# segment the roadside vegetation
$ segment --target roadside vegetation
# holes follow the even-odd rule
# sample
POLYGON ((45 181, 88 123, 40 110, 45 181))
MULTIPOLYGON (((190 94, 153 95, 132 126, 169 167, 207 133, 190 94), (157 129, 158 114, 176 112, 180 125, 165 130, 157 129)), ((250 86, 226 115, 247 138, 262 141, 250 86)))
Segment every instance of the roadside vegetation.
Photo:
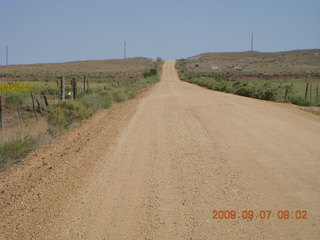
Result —
POLYGON ((1 168, 0 169, 6 168, 12 164, 17 162, 21 160, 23 158, 27 156, 27 154, 33 150, 35 146, 35 141, 32 137, 28 136, 22 138, 10 140, 1 145, 0 146, 0 164, 1 168))
MULTIPOLYGON (((286 57, 285 53, 272 54, 271 55, 253 52, 254 53, 238 53, 236 57, 232 53, 211 54, 206 54, 186 59, 177 60, 176 66, 181 80, 196 84, 210 89, 263 100, 287 102, 302 106, 320 106, 320 95, 319 91, 320 83, 320 51, 307 51, 302 53, 298 51, 300 64, 295 68, 292 67, 294 57, 286 57), (268 62, 267 67, 263 68, 263 64, 259 64, 259 55, 261 62, 268 62), (250 62, 257 67, 256 71, 253 70, 250 62)), ((292 53, 286 53, 288 56, 292 53)))
MULTIPOLYGON (((2 109, 3 125, 0 131, 0 171, 7 169, 13 164, 18 162, 34 149, 50 141, 55 137, 75 127, 101 109, 107 109, 114 103, 126 101, 133 98, 145 88, 159 81, 159 74, 162 63, 161 58, 154 61, 149 59, 145 60, 138 59, 139 64, 138 68, 133 58, 130 60, 112 60, 111 68, 113 67, 119 70, 118 72, 90 72, 89 70, 95 69, 90 62, 86 62, 91 66, 80 70, 82 74, 78 72, 69 72, 73 68, 68 66, 68 73, 61 75, 61 70, 54 73, 45 70, 53 67, 46 64, 44 70, 32 72, 24 70, 27 67, 22 66, 19 73, 19 66, 13 67, 0 71, 7 73, 0 76, 0 95, 2 99, 2 109), (65 100, 61 101, 61 84, 59 78, 65 75, 65 100), (40 71, 42 75, 38 75, 40 71)), ((66 69, 65 65, 61 64, 61 69, 66 69)), ((30 65, 27 69, 33 69, 34 66, 30 65)))

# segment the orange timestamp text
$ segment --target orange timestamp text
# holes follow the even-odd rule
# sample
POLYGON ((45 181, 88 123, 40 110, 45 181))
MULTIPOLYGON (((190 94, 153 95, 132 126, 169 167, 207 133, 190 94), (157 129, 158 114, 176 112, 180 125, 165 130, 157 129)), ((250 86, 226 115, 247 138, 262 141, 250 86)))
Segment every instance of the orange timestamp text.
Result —
POLYGON ((230 210, 213 210, 212 215, 213 213, 212 219, 246 219, 250 220, 257 219, 268 219, 273 218, 286 220, 287 219, 294 219, 303 220, 307 219, 307 210, 294 210, 296 211, 282 210, 275 211, 273 210, 260 210, 256 211, 252 210, 244 210, 240 211, 230 210))

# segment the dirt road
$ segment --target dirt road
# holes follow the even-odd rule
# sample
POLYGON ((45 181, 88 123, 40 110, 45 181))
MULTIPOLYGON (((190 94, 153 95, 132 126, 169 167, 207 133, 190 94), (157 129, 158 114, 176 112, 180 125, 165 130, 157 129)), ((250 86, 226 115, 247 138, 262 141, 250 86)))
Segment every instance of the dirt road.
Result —
POLYGON ((284 239, 320 239, 320 117, 301 111, 297 107, 252 99, 207 90, 197 86, 182 82, 178 78, 173 62, 166 62, 163 69, 162 80, 135 100, 120 104, 99 113, 86 123, 32 154, 24 163, 0 175, 0 239, 284 239), (214 210, 235 210, 238 215, 235 219, 212 219, 214 210), (241 219, 243 210, 253 210, 256 215, 252 220, 241 219), (279 210, 290 210, 290 219, 277 219, 279 210), (307 219, 294 219, 296 210, 307 210, 307 219), (261 210, 272 210, 270 219, 259 219, 261 210))

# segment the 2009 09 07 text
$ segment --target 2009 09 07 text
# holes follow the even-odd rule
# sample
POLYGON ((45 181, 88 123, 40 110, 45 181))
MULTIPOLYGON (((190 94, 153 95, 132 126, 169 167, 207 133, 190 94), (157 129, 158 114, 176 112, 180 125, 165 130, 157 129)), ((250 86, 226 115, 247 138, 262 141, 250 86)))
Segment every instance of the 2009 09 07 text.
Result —
POLYGON ((269 210, 261 210, 257 211, 251 210, 245 210, 238 212, 234 210, 213 210, 212 215, 213 213, 212 219, 250 219, 248 220, 257 219, 268 219, 273 218, 286 220, 287 219, 294 219, 303 220, 307 219, 307 210, 294 210, 296 211, 282 210, 275 211, 269 210))

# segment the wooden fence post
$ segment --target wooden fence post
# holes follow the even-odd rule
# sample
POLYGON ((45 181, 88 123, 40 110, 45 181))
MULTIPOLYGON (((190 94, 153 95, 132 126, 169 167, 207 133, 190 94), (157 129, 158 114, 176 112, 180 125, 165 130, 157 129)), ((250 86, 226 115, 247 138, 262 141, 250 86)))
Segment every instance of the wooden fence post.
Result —
POLYGON ((307 83, 305 93, 305 100, 307 97, 308 89, 309 83, 307 83))
POLYGON ((86 93, 89 93, 89 82, 87 77, 86 80, 86 93))
POLYGON ((73 78, 72 81, 73 96, 73 100, 76 100, 77 90, 77 82, 75 78, 73 78))
POLYGON ((65 79, 66 78, 62 77, 60 79, 60 97, 61 101, 65 101, 65 79))
POLYGON ((284 101, 286 101, 287 96, 289 89, 289 87, 286 87, 285 96, 284 97, 284 101))
POLYGON ((312 100, 312 84, 310 84, 310 104, 312 100))
POLYGON ((4 128, 3 127, 3 111, 2 100, 2 96, 0 96, 0 129, 4 128))
POLYGON ((34 97, 32 91, 30 91, 31 99, 32 99, 33 111, 36 118, 37 118, 36 110, 35 106, 34 97))
POLYGON ((47 99, 47 98, 44 92, 42 90, 41 94, 45 103, 46 107, 50 106, 49 105, 47 99))
POLYGON ((41 105, 38 99, 36 98, 37 105, 38 105, 37 109, 39 113, 40 113, 43 118, 44 116, 44 115, 41 108, 41 105))
POLYGON ((86 91, 86 76, 84 76, 83 81, 83 92, 85 95, 86 91))

